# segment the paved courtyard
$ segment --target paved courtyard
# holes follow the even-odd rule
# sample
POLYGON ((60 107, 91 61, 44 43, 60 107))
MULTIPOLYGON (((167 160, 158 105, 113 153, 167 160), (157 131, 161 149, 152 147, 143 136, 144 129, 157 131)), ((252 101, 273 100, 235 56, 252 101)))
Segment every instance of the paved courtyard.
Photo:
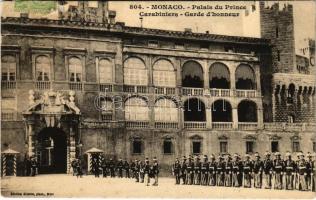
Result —
POLYGON ((2 195, 8 197, 33 197, 37 195, 39 197, 118 197, 122 198, 126 197, 135 198, 216 198, 273 198, 310 199, 315 198, 315 194, 311 192, 289 191, 281 190, 283 191, 260 189, 232 188, 221 187, 199 186, 177 185, 174 184, 174 180, 170 178, 160 178, 159 182, 159 186, 145 186, 145 184, 135 183, 133 179, 105 178, 95 178, 92 176, 85 176, 80 179, 69 175, 61 174, 59 175, 42 175, 35 177, 6 177, 1 179, 1 185, 2 195))

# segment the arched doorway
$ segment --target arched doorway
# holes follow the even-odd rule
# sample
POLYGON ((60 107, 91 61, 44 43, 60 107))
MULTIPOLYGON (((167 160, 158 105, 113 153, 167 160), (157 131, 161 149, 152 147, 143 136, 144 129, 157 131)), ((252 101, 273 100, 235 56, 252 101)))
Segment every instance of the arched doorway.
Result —
POLYGON ((38 165, 39 173, 43 174, 46 173, 67 173, 67 139, 66 134, 61 129, 55 128, 44 128, 38 135, 37 140, 38 144, 37 145, 37 153, 38 165))

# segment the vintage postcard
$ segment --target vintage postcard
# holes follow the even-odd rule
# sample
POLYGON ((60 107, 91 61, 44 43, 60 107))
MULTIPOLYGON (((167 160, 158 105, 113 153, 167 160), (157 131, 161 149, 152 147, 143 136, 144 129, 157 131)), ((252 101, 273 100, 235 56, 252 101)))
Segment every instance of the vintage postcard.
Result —
POLYGON ((315 1, 113 1, 36 1, 16 0, 0 2, 1 11, 1 196, 9 198, 54 198, 59 197, 116 198, 245 198, 315 199, 316 158, 315 45, 315 1))

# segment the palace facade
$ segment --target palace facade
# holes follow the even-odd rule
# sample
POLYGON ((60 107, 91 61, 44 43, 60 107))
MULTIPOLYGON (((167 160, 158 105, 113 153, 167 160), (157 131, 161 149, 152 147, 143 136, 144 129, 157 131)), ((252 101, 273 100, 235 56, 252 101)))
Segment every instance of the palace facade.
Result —
POLYGON ((129 160, 157 157, 164 171, 179 156, 193 154, 205 155, 224 153, 237 153, 241 154, 258 152, 262 154, 267 150, 274 152, 298 151, 311 152, 316 150, 315 119, 315 67, 314 63, 315 41, 310 41, 307 46, 308 54, 299 57, 295 52, 293 17, 293 6, 287 5, 280 10, 278 3, 268 8, 260 1, 261 38, 229 36, 209 33, 194 33, 190 28, 183 31, 171 31, 127 26, 123 23, 115 21, 116 12, 108 10, 108 2, 99 2, 96 7, 89 7, 88 2, 80 2, 69 7, 68 11, 59 14, 59 20, 45 19, 33 19, 22 13, 20 17, 7 17, 2 19, 1 67, 2 71, 1 88, 2 105, 1 120, 1 150, 10 148, 20 152, 18 159, 18 174, 22 174, 22 163, 25 156, 35 155, 39 163, 39 173, 66 173, 70 171, 70 162, 77 156, 84 156, 86 151, 94 147, 103 151, 107 157, 121 158, 129 160))

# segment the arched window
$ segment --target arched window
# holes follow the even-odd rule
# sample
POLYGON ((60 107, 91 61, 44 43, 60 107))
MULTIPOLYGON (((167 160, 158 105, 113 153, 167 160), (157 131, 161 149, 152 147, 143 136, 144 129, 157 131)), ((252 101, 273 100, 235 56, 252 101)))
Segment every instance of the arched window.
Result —
MULTIPOLYGON (((287 96, 287 103, 292 104, 294 100, 295 88, 295 86, 292 82, 289 86, 287 96)), ((304 89, 305 91, 305 88, 304 89)), ((306 89, 307 91, 307 88, 306 89)))
POLYGON ((255 74, 252 68, 248 65, 244 64, 240 64, 237 68, 235 74, 236 85, 236 89, 250 89, 252 90, 256 88, 255 82, 256 84, 255 78, 255 74))
POLYGON ((205 105, 204 104, 200 99, 194 98, 192 98, 185 101, 184 106, 184 121, 206 121, 205 105))
POLYGON ((99 65, 99 82, 102 83, 112 83, 113 81, 113 73, 112 64, 109 60, 105 59, 100 59, 99 62, 98 67, 99 65))
POLYGON ((101 116, 101 119, 105 121, 112 120, 113 116, 113 102, 111 100, 107 99, 100 99, 101 116))
POLYGON ((16 61, 15 57, 10 55, 6 55, 1 57, 1 69, 2 81, 15 81, 16 79, 16 61))
POLYGON ((82 63, 80 59, 76 57, 71 57, 69 60, 69 76, 70 74, 69 78, 70 82, 82 82, 82 63))
POLYGON ((174 70, 173 66, 169 61, 165 60, 158 60, 153 66, 153 81, 155 86, 170 87, 176 87, 176 73, 174 70))
POLYGON ((215 63, 211 65, 209 72, 209 82, 210 88, 214 88, 229 89, 230 87, 230 75, 229 70, 227 66, 221 63, 215 63))
POLYGON ((176 104, 172 100, 164 98, 160 99, 155 103, 155 110, 154 108, 155 114, 155 121, 173 122, 177 122, 178 120, 178 110, 176 104))
POLYGON ((147 85, 148 83, 148 75, 147 70, 144 63, 141 59, 133 57, 132 58, 128 58, 124 63, 124 84, 129 85, 147 85))
POLYGON ((50 59, 46 56, 38 56, 37 58, 36 56, 35 62, 36 80, 39 81, 49 81, 50 79, 50 70, 51 66, 50 59))
POLYGON ((241 101, 238 106, 238 121, 241 122, 257 122, 257 107, 256 103, 255 103, 251 101, 243 100, 245 101, 241 101))
POLYGON ((203 71, 202 67, 198 62, 194 61, 189 61, 185 63, 182 68, 182 86, 185 87, 203 88, 203 82, 204 84, 203 77, 203 71))
POLYGON ((232 122, 232 109, 231 105, 228 101, 224 100, 218 100, 213 103, 211 108, 212 112, 212 121, 215 122, 232 122))
POLYGON ((131 121, 145 121, 149 120, 149 115, 148 117, 149 111, 149 109, 147 104, 145 100, 141 98, 135 97, 130 97, 125 103, 125 119, 131 121))

